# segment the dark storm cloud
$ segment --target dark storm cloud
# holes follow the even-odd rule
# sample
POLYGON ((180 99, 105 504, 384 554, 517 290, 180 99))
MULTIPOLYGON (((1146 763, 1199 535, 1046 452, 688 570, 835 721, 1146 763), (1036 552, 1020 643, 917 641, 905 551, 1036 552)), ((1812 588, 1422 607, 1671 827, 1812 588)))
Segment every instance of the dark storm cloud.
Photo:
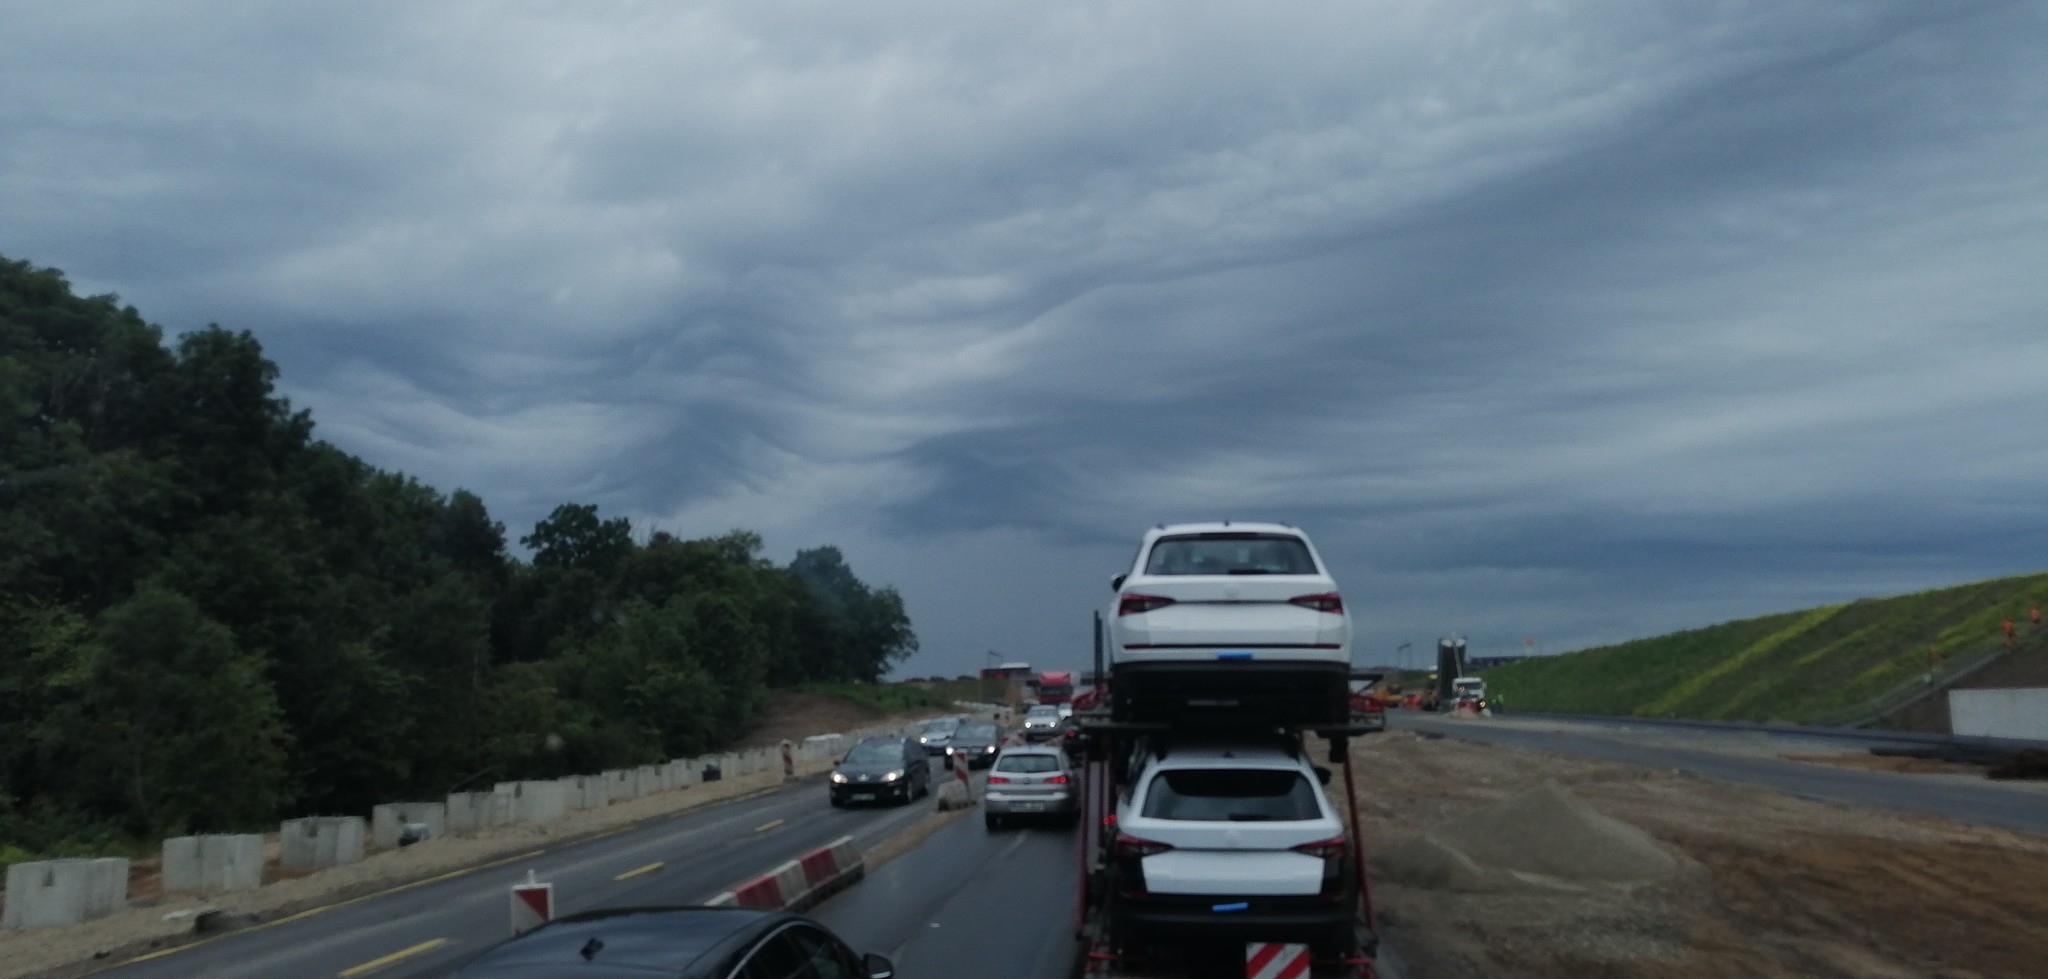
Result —
POLYGON ((115 290, 176 331, 213 321, 257 331, 324 435, 380 464, 481 492, 517 534, 559 502, 583 499, 679 533, 760 528, 776 551, 838 541, 863 575, 901 585, 929 649, 910 671, 966 671, 988 650, 1051 661, 1086 648, 1074 634, 1144 525, 1219 516, 1290 519, 1312 531, 1351 592, 1367 650, 1457 629, 1494 648, 1536 635, 1547 649, 2038 567, 2048 449, 2024 421, 2043 412, 2048 296, 2048 15, 2029 3, 1512 4, 1403 2, 1270 7, 1172 3, 945 8, 916 4, 362 4, 345 9, 101 4, 16 11, 0 45, 0 251, 64 268, 84 289, 115 290))

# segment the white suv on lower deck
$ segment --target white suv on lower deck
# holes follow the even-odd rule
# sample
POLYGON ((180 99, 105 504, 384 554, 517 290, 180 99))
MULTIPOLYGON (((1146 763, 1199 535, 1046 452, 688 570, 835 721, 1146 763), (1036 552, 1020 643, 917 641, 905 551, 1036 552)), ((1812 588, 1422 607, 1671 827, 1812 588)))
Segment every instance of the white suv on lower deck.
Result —
POLYGON ((1195 936, 1214 939, 1239 932, 1263 940, 1313 943, 1321 954, 1347 954, 1355 937, 1358 901, 1355 866, 1344 822, 1321 788, 1329 773, 1308 764, 1296 742, 1275 737, 1270 743, 1158 741, 1144 747, 1131 764, 1130 789, 1117 806, 1108 885, 1114 892, 1112 927, 1122 943, 1149 946, 1180 944, 1195 936))
POLYGON ((1305 532, 1283 524, 1223 522, 1158 526, 1144 536, 1131 568, 1111 581, 1118 599, 1108 615, 1111 704, 1116 719, 1177 721, 1206 711, 1270 717, 1280 723, 1341 724, 1347 720, 1352 627, 1339 589, 1305 532))

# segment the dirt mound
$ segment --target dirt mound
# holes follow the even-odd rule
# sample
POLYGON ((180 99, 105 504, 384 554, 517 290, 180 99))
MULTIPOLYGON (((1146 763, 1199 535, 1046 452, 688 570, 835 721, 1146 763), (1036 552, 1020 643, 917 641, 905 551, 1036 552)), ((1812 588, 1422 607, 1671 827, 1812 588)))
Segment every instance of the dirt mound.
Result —
POLYGON ((1684 869, 1685 861, 1640 828, 1599 813, 1556 782, 1547 781, 1537 788, 1466 813, 1388 850, 1374 862, 1389 879, 1419 887, 1466 892, 1567 891, 1600 884, 1634 884, 1666 879, 1684 869))
POLYGON ((790 691, 778 691, 769 694, 760 719, 748 733, 733 746, 738 749, 773 746, 785 739, 797 742, 812 735, 842 732, 870 725, 886 716, 882 711, 841 698, 790 691))

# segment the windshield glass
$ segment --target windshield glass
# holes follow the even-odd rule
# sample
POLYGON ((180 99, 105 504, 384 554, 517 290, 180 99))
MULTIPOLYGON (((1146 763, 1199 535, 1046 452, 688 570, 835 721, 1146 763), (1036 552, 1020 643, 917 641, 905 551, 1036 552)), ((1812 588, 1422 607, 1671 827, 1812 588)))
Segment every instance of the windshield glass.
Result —
POLYGON ((943 719, 928 722, 923 730, 926 735, 948 734, 957 729, 960 722, 956 719, 943 719))
POLYGON ((1012 754, 1001 757, 995 767, 996 771, 1028 774, 1053 772, 1059 770, 1060 764, 1058 756, 1042 753, 1012 754))
POLYGON ((1296 536, 1246 533, 1217 533, 1164 537, 1154 543, 1145 571, 1147 575, 1316 574, 1317 569, 1305 543, 1296 536))
POLYGON ((1176 820, 1229 821, 1297 821, 1317 818, 1321 813, 1312 784, 1297 772, 1286 770, 1185 770, 1160 773, 1152 781, 1141 813, 1148 817, 1176 820))
POLYGON ((964 724, 955 733, 956 740, 965 740, 982 741, 995 739, 998 735, 996 726, 992 724, 964 724))
POLYGON ((867 741, 857 745, 848 753, 845 764, 892 764, 903 761, 904 753, 902 747, 899 743, 891 741, 867 741))

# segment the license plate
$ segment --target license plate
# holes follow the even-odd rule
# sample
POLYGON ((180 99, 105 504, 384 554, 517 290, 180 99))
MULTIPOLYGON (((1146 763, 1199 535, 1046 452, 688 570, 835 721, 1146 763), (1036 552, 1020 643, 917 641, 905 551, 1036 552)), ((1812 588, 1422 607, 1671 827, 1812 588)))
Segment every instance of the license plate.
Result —
POLYGON ((852 801, 874 801, 876 797, 875 793, 869 792, 867 793, 856 793, 851 796, 852 801))
POLYGON ((1013 804, 1012 808, 1016 811, 1021 812, 1042 812, 1044 809, 1044 804, 1039 802, 1019 802, 1013 804))

